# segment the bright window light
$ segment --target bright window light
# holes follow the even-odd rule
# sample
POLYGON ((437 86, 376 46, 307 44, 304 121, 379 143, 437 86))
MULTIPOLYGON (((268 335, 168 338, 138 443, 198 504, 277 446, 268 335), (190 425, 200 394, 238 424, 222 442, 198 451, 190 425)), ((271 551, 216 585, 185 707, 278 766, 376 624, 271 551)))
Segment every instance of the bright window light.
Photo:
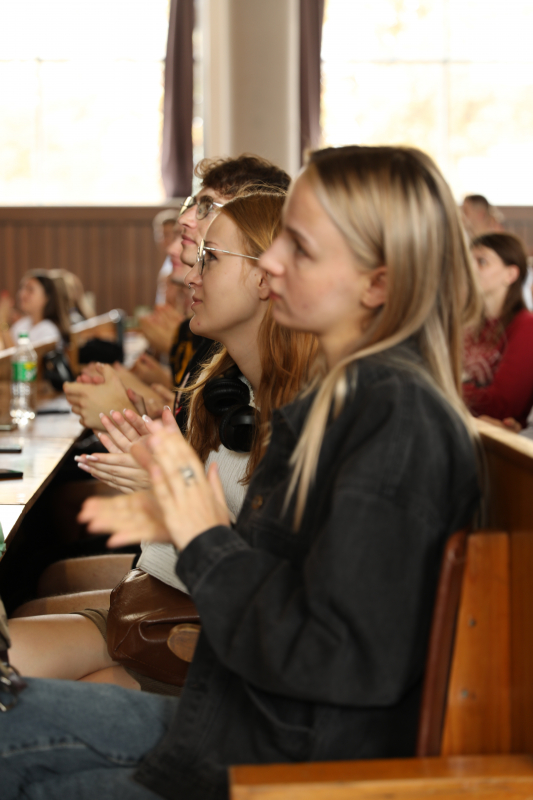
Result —
POLYGON ((449 181, 458 201, 466 194, 484 194, 495 205, 533 205, 533 193, 530 167, 533 137, 533 50, 531 43, 533 4, 530 0, 402 0, 327 0, 323 33, 322 58, 323 91, 322 102, 323 144, 335 145, 352 143, 369 144, 405 144, 419 147, 433 156, 449 181))
POLYGON ((59 0, 17 0, 0 6, 0 205, 30 204, 148 204, 161 202, 165 196, 160 174, 164 63, 168 25, 169 0, 93 0, 87 3, 59 0))

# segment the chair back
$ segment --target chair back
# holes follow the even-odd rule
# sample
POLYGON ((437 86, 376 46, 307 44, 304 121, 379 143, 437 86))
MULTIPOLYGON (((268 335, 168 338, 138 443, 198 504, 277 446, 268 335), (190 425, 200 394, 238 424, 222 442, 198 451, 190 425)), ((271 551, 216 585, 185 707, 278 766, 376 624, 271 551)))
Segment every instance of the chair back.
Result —
POLYGON ((440 754, 446 708, 449 679, 453 652, 456 623, 459 606, 466 555, 467 531, 463 529, 454 533, 449 539, 445 547, 435 601, 426 664, 419 721, 416 751, 416 757, 436 756, 440 754))

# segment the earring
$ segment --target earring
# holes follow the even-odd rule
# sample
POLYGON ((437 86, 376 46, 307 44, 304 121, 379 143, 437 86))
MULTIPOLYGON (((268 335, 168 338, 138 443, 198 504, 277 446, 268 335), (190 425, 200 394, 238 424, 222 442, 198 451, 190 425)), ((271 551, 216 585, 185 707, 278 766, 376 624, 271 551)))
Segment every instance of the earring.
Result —
POLYGON ((190 289, 192 287, 192 283, 188 283, 188 288, 190 289))

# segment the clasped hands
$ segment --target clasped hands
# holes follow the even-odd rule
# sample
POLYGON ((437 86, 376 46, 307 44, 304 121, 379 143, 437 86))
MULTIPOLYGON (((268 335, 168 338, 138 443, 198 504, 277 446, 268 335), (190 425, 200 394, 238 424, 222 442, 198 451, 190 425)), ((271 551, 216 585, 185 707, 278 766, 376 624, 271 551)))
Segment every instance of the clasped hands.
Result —
POLYGON ((79 521, 88 525, 88 530, 93 533, 112 533, 108 546, 113 547, 144 541, 172 542, 179 550, 183 549, 197 536, 209 528, 219 525, 229 525, 230 517, 216 465, 212 464, 206 476, 203 464, 181 434, 177 425, 173 431, 162 422, 150 422, 151 432, 130 445, 130 454, 146 470, 151 485, 150 489, 110 498, 90 498, 84 504, 79 516, 79 521))
POLYGON ((99 413, 101 409, 125 408, 135 411, 139 400, 152 417, 161 416, 164 404, 173 402, 174 394, 166 387, 156 385, 149 387, 121 365, 95 364, 85 368, 76 382, 68 382, 63 385, 63 389, 74 413, 80 416, 82 424, 95 430, 102 430, 101 418, 99 413))

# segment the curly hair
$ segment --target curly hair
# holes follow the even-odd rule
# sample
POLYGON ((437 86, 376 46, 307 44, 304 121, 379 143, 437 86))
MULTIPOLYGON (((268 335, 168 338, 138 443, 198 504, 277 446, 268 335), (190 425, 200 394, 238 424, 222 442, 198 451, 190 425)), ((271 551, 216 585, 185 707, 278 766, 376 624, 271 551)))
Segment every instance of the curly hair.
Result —
POLYGON ((276 190, 286 192, 290 183, 290 176, 282 169, 276 166, 269 161, 253 154, 243 154, 236 158, 205 158, 197 164, 194 171, 196 176, 202 180, 203 188, 210 188, 227 197, 233 197, 240 193, 245 187, 250 190, 263 191, 276 190))

